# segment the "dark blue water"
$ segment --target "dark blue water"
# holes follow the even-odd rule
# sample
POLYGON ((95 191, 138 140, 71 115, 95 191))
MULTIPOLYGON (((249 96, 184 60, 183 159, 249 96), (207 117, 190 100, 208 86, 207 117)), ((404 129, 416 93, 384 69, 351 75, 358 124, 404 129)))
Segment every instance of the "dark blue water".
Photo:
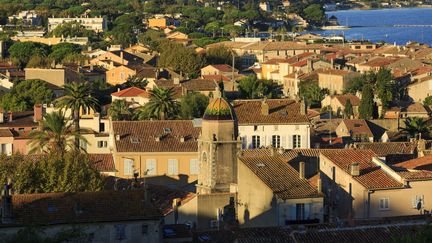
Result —
POLYGON ((333 15, 338 18, 340 25, 354 26, 350 29, 341 31, 339 30, 313 31, 314 33, 318 33, 324 35, 340 35, 344 34, 347 40, 356 39, 363 39, 375 42, 380 41, 384 41, 390 43, 405 44, 409 41, 415 41, 423 43, 432 44, 432 9, 428 8, 411 8, 407 9, 396 9, 374 10, 352 10, 328 12, 326 13, 329 17, 333 15), (429 27, 395 27, 392 25, 401 25, 399 24, 420 25, 429 25, 429 27))

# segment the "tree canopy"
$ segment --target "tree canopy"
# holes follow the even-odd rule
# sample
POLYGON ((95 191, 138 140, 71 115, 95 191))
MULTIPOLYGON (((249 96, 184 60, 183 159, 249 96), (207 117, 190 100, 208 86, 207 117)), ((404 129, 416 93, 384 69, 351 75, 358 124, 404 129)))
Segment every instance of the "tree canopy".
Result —
POLYGON ((372 87, 370 84, 366 84, 363 88, 361 102, 360 101, 359 111, 359 115, 361 119, 371 119, 373 118, 374 106, 374 96, 373 92, 372 87))
POLYGON ((4 110, 9 111, 23 111, 32 110, 34 105, 37 104, 48 103, 54 101, 55 96, 54 92, 50 89, 48 87, 46 82, 41 80, 25 80, 21 81, 14 85, 10 92, 4 95, 1 99, 0 105, 4 110))
POLYGON ((201 118, 203 116, 207 106, 209 102, 209 98, 206 96, 199 93, 189 93, 182 97, 182 98, 180 102, 180 114, 183 119, 201 118))
POLYGON ((253 75, 249 75, 239 81, 238 88, 240 92, 241 97, 247 99, 253 99, 266 97, 269 98, 278 98, 281 93, 281 87, 276 83, 270 80, 259 80, 253 75))

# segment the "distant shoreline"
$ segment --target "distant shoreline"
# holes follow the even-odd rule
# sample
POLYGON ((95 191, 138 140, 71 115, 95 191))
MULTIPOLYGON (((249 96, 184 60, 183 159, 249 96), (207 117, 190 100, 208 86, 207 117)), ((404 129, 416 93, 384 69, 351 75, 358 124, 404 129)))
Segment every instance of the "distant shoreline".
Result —
POLYGON ((358 11, 363 10, 361 11, 372 10, 395 10, 412 9, 427 9, 432 8, 432 5, 429 5, 427 6, 408 7, 404 7, 398 8, 400 7, 388 8, 361 8, 355 7, 357 8, 344 9, 338 10, 326 11, 325 13, 331 12, 335 12, 352 11, 358 11))

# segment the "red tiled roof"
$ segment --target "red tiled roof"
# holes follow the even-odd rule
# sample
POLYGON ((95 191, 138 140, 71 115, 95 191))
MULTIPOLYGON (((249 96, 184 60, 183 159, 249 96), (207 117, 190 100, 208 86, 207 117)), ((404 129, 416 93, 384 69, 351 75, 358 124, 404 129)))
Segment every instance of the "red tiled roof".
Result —
POLYGON ((181 86, 185 88, 189 91, 215 91, 217 86, 217 84, 215 81, 206 79, 192 79, 190 80, 182 81, 181 86))
POLYGON ((347 173, 350 174, 350 165, 353 163, 359 163, 360 169, 360 176, 352 176, 356 180, 367 189, 397 188, 400 188, 404 185, 386 173, 378 166, 373 162, 372 163, 372 158, 378 156, 371 150, 362 150, 344 149, 339 150, 325 150, 320 153, 327 158, 347 173))
POLYGON ((310 184, 307 179, 300 179, 299 174, 295 169, 278 156, 266 156, 262 157, 240 157, 240 160, 265 184, 281 199, 306 198, 322 197, 315 187, 310 184))
POLYGON ((113 93, 111 94, 112 96, 121 97, 132 97, 141 96, 147 98, 151 97, 150 96, 149 93, 145 90, 135 87, 131 87, 113 93))
POLYGON ((231 81, 231 78, 228 77, 224 75, 202 75, 203 79, 218 81, 231 81))
POLYGON ((415 143, 407 142, 384 142, 386 143, 380 142, 362 142, 358 143, 355 143, 355 147, 361 149, 369 149, 371 150, 378 155, 378 156, 383 157, 390 155, 401 154, 412 154, 414 153, 416 148, 416 144, 415 143))
POLYGON ((338 99, 341 104, 344 105, 346 104, 347 100, 350 100, 350 102, 352 105, 353 106, 359 106, 360 104, 360 100, 357 96, 350 94, 346 94, 344 95, 336 95, 335 98, 338 99))
POLYGON ((67 193, 52 193, 30 194, 16 194, 12 196, 13 212, 16 225, 34 225, 40 224, 45 225, 60 224, 108 222, 127 221, 153 219, 159 220, 162 216, 161 212, 149 202, 145 202, 145 193, 141 190, 131 190, 127 191, 111 191, 89 192, 67 193))
POLYGON ((369 137, 373 137, 373 134, 366 121, 367 120, 359 119, 345 119, 341 122, 345 124, 347 128, 351 133, 352 136, 361 135, 366 135, 369 137))
POLYGON ((97 170, 101 172, 116 172, 113 156, 112 154, 88 154, 90 160, 94 162, 94 165, 97 170))
POLYGON ((278 124, 307 123, 309 122, 306 114, 302 115, 300 112, 300 103, 294 100, 286 99, 268 99, 266 101, 269 106, 269 115, 262 115, 261 110, 262 100, 234 100, 233 105, 238 122, 240 125, 247 124, 278 124))
POLYGON ((199 127, 194 127, 193 122, 189 120, 166 120, 162 121, 158 120, 149 121, 113 121, 112 124, 115 137, 120 136, 120 140, 115 139, 115 143, 117 152, 197 152, 198 148, 197 139, 201 130, 199 127), (181 137, 184 137, 184 142, 181 141, 181 137), (157 141, 157 137, 159 137, 160 141, 157 141))
MULTIPOLYGON (((210 65, 220 71, 225 72, 231 72, 232 70, 232 66, 225 64, 213 64, 215 65, 210 65)), ((237 71, 237 69, 233 69, 236 71, 237 71)))
POLYGON ((428 155, 421 157, 407 161, 396 164, 394 166, 408 169, 423 170, 428 170, 432 171, 432 155, 428 155))

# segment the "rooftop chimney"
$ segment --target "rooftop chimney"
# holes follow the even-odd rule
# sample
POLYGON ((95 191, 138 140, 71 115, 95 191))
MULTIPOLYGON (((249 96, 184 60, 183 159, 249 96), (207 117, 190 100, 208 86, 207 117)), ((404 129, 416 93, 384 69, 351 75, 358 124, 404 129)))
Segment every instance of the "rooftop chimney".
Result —
POLYGON ((123 51, 120 52, 121 64, 124 65, 124 56, 123 51))
POLYGON ((269 115, 269 106, 267 102, 266 103, 266 99, 265 97, 261 104, 261 114, 265 116, 269 115))
POLYGON ((307 68, 309 72, 312 72, 313 70, 313 60, 312 59, 308 59, 307 62, 307 68))
POLYGON ((300 179, 305 179, 305 162, 300 162, 299 165, 299 175, 300 179))
POLYGON ((302 99, 300 102, 300 114, 302 115, 306 115, 307 113, 307 108, 305 99, 302 99))
POLYGON ((38 122, 42 120, 43 116, 43 106, 40 104, 35 104, 34 107, 34 114, 33 119, 34 117, 34 122, 38 122))
POLYGON ((318 176, 317 185, 317 191, 321 193, 322 193, 322 181, 321 176, 322 175, 318 174, 319 178, 318 176))
POLYGON ((180 137, 180 141, 181 143, 185 142, 185 137, 183 136, 180 137))
POLYGON ((121 136, 119 135, 121 134, 117 134, 115 137, 116 141, 120 141, 121 136))
POLYGON ((14 121, 13 120, 13 115, 12 111, 9 111, 8 114, 8 122, 14 121))
POLYGON ((359 176, 360 174, 360 166, 358 162, 355 162, 351 164, 350 167, 350 174, 353 176, 359 176))
POLYGON ((13 215, 12 210, 13 208, 11 191, 12 187, 12 183, 11 183, 10 179, 8 179, 8 183, 4 185, 2 196, 1 213, 2 211, 1 218, 1 223, 4 224, 9 224, 13 222, 13 215))
POLYGON ((4 123, 5 122, 5 118, 6 114, 4 110, 2 109, 0 109, 0 123, 4 123))

